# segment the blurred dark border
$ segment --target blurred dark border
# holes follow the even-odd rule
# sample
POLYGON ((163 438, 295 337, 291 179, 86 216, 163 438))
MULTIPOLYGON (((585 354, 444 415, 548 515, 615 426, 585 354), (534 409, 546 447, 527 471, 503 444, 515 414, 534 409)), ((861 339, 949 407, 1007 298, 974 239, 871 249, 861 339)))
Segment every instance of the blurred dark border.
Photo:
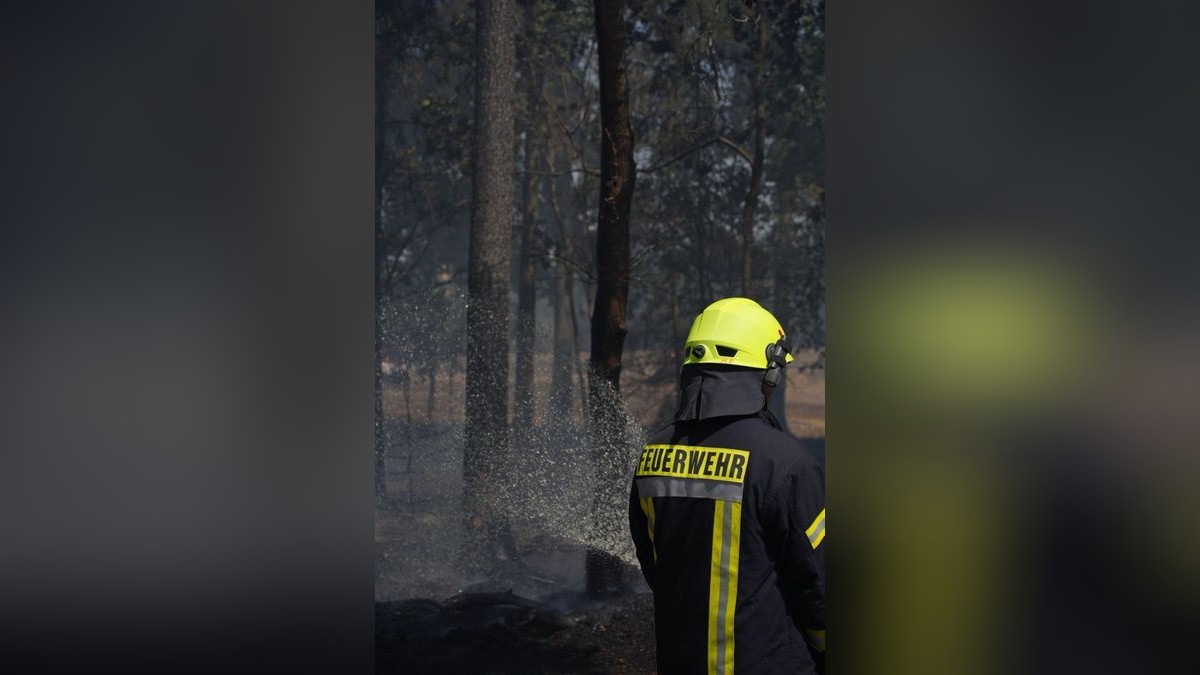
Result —
POLYGON ((372 664, 373 504, 373 285, 372 274, 373 4, 362 2, 44 3, 6 5, 0 17, 3 220, 0 361, 0 503, 0 659, 24 672, 113 668, 120 672, 368 672, 372 664))
POLYGON ((923 673, 1197 672, 1197 658, 1188 631, 1200 614, 1200 462, 1194 418, 1200 369, 1196 249, 1196 206, 1200 49, 1193 35, 1200 8, 1185 3, 1039 2, 831 2, 828 10, 827 137, 828 161, 827 437, 830 672, 923 673))

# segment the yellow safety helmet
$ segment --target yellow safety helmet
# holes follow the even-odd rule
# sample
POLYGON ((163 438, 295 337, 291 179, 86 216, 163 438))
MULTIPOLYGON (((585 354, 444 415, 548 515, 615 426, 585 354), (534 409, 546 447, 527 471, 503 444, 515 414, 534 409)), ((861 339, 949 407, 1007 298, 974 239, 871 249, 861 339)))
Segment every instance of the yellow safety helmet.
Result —
MULTIPOLYGON (((756 302, 747 298, 733 297, 716 301, 708 306, 694 321, 686 340, 684 365, 699 364, 724 364, 766 370, 768 366, 767 347, 782 339, 787 343, 783 328, 773 315, 756 302)), ((794 360, 787 346, 785 350, 787 364, 794 360)))

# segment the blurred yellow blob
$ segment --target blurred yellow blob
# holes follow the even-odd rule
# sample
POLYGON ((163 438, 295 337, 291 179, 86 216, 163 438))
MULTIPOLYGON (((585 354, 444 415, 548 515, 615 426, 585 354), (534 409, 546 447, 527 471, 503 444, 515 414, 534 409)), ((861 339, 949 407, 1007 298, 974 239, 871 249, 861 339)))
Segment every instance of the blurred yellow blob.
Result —
POLYGON ((972 246, 892 254, 859 268, 850 282, 854 290, 849 319, 830 341, 834 345, 847 338, 857 359, 868 358, 867 371, 855 366, 856 373, 874 378, 884 390, 906 392, 898 402, 910 406, 947 405, 953 407, 1036 402, 1051 394, 1061 394, 1061 386, 1085 375, 1087 363, 1102 337, 1091 327, 1093 311, 1080 292, 1074 271, 1056 261, 1026 251, 972 246))

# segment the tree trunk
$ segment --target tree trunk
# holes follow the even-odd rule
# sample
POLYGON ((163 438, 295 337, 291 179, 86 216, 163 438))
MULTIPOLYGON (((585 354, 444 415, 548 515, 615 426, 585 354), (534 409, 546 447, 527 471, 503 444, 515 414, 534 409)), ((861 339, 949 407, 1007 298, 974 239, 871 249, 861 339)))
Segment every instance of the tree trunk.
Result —
MULTIPOLYGON (((554 299, 554 348, 552 382, 549 406, 554 424, 573 423, 577 417, 574 407, 576 385, 582 389, 582 384, 576 382, 579 337, 576 322, 574 296, 575 289, 574 274, 571 264, 575 257, 574 236, 558 200, 558 182, 565 182, 561 179, 550 183, 548 193, 549 203, 558 226, 560 241, 555 262, 556 288, 554 299)), ((556 173, 556 151, 551 147, 543 156, 548 174, 556 173)))
MULTIPOLYGON (((684 325, 680 310, 679 295, 679 272, 671 272, 670 277, 670 318, 672 330, 671 339, 671 349, 673 354, 677 353, 681 355, 686 339, 686 331, 691 327, 684 325)), ((680 355, 676 360, 681 363, 683 359, 680 355)))
MULTIPOLYGON (((382 309, 382 297, 377 282, 376 286, 375 345, 374 384, 375 390, 374 415, 375 423, 375 495, 377 504, 382 502, 386 497, 385 466, 386 439, 384 414, 383 410, 382 341, 382 327, 380 317, 382 309)), ((377 279, 381 271, 377 253, 376 270, 377 279)), ((376 250, 380 249, 377 236, 376 250)))
MULTIPOLYGON (((800 326, 796 324, 799 319, 794 313, 783 309, 793 306, 793 302, 785 295, 792 290, 787 281, 786 272, 788 265, 777 257, 772 262, 774 275, 772 309, 776 312, 776 316, 791 324, 782 327, 793 336, 792 341, 795 346, 800 343, 798 337, 801 333, 800 326)), ((791 434, 786 412, 788 371, 797 369, 799 361, 795 360, 792 365, 784 368, 782 376, 769 401, 768 408, 776 416, 785 432, 791 434)), ((774 234, 774 243, 771 248, 777 256, 782 252, 791 250, 785 237, 785 228, 777 227, 774 234)))
POLYGON ((411 428, 413 424, 412 414, 411 399, 412 381, 416 372, 407 367, 404 373, 404 388, 405 418, 406 428, 411 428))
MULTIPOLYGON (((375 389, 374 418, 375 422, 375 495, 377 504, 382 502, 386 497, 385 466, 386 437, 383 410, 382 361, 382 352, 381 348, 382 328, 380 318, 381 296, 377 285, 376 294, 375 341, 374 385, 375 389)), ((376 275, 380 274, 380 266, 376 263, 376 275)), ((376 246, 378 251, 378 242, 376 246)))
POLYGON ((764 159, 766 127, 766 109, 763 88, 763 73, 765 64, 767 43, 765 11, 763 0, 758 0, 755 62, 751 85, 754 114, 754 145, 750 180, 743 207, 741 220, 743 243, 741 277, 742 295, 749 298, 752 293, 752 264, 754 241, 754 224, 758 201, 764 181, 764 159))
POLYGON ((434 420, 436 387, 437 363, 430 365, 427 375, 428 379, 428 394, 426 408, 426 423, 432 425, 434 420))
POLYGON ((511 542, 501 498, 506 488, 508 456, 508 354, 510 254, 514 200, 513 187, 514 110, 512 101, 514 56, 512 0, 476 0, 476 74, 472 212, 469 252, 466 411, 463 496, 465 525, 464 566, 470 571, 488 571, 495 562, 511 554, 511 542))
POLYGON ((570 270, 560 260, 556 268, 556 293, 554 297, 554 343, 551 390, 549 403, 550 417, 554 424, 561 424, 572 418, 575 357, 572 347, 575 343, 574 328, 571 313, 573 304, 570 299, 573 292, 570 270))
POLYGON ((386 261, 385 239, 383 228, 383 203, 386 172, 386 153, 385 132, 387 92, 386 80, 388 53, 382 36, 377 36, 375 59, 375 113, 374 160, 375 234, 374 251, 375 281, 374 285, 375 313, 374 322, 375 344, 374 381, 375 393, 374 411, 375 425, 375 495, 377 505, 386 498, 385 463, 386 443, 385 422, 383 408, 383 383, 382 368, 384 340, 382 314, 386 297, 383 284, 386 261))
POLYGON ((628 86, 624 66, 624 0, 594 0, 598 53, 601 118, 601 173, 597 236, 597 287, 591 325, 591 353, 589 363, 589 434, 592 444, 597 479, 593 503, 593 530, 586 561, 587 591, 594 596, 619 592, 621 585, 617 560, 609 551, 616 542, 614 538, 627 536, 620 524, 629 452, 626 446, 626 418, 619 388, 623 343, 627 332, 626 317, 629 274, 629 221, 636 171, 633 155, 633 135, 629 114, 628 86))
MULTIPOLYGON (((532 127, 526 130, 524 141, 524 172, 521 183, 522 219, 521 237, 518 264, 518 309, 516 319, 516 344, 514 410, 514 425, 519 431, 526 432, 532 428, 534 409, 534 389, 533 384, 536 313, 535 270, 533 251, 533 240, 538 212, 537 183, 532 176, 535 166, 532 157, 534 132, 532 127)), ((534 103, 532 94, 528 103, 534 103)))

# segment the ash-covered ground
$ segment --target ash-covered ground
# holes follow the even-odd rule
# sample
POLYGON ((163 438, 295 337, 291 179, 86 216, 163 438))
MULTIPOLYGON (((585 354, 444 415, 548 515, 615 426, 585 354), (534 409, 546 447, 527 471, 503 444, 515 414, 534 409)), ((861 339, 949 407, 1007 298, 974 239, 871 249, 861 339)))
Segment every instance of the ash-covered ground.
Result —
MULTIPOLYGON (((512 481, 505 491, 505 506, 512 525, 514 550, 488 572, 471 575, 461 569, 462 438, 460 425, 411 426, 392 420, 386 430, 390 440, 386 466, 387 496, 376 509, 376 671, 384 673, 655 673, 651 596, 641 577, 627 536, 623 504, 614 503, 612 534, 599 540, 586 532, 594 475, 578 435, 563 431, 526 430, 513 457, 512 481), (626 593, 600 601, 585 597, 584 562, 587 537, 620 563, 626 593)), ((629 434, 636 436, 641 431, 631 424, 629 434)), ((612 488, 624 493, 624 484, 612 488)))
POLYGON ((376 603, 376 673, 452 673, 475 674, 592 673, 655 674, 652 596, 648 593, 631 594, 599 602, 589 602, 580 597, 549 598, 540 602, 505 593, 469 593, 443 603, 416 600, 376 603))

